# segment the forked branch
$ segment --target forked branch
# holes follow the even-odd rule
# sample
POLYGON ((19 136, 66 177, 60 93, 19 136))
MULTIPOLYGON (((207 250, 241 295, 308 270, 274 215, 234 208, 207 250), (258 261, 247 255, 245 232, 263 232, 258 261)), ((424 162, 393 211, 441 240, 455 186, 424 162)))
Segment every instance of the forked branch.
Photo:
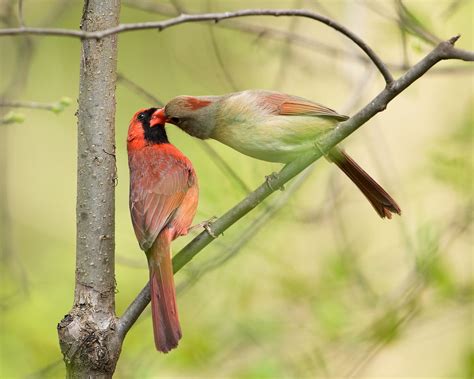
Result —
POLYGON ((101 39, 107 36, 135 30, 156 29, 161 31, 170 27, 185 23, 209 21, 217 22, 229 19, 253 16, 287 16, 308 18, 322 23, 336 30, 351 40, 363 50, 380 72, 384 78, 387 84, 394 80, 389 70, 380 58, 361 38, 341 24, 327 17, 318 14, 309 10, 301 9, 249 9, 231 12, 217 13, 193 14, 181 14, 180 16, 162 21, 157 21, 137 23, 121 24, 116 27, 106 29, 99 31, 87 31, 66 29, 52 28, 25 27, 4 29, 0 30, 0 36, 5 35, 17 35, 21 34, 40 35, 50 35, 74 37, 82 39, 101 39))

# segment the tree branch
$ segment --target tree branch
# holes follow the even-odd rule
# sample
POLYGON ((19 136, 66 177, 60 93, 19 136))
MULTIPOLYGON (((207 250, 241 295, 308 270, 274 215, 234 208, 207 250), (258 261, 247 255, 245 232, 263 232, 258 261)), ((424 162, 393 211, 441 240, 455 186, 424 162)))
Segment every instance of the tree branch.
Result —
POLYGON ((110 35, 137 30, 156 29, 160 31, 176 25, 193 22, 211 21, 218 22, 224 20, 242 17, 255 16, 288 16, 308 18, 322 23, 336 30, 351 40, 362 49, 373 63, 378 69, 384 78, 387 84, 393 81, 393 78, 387 67, 371 48, 360 38, 354 33, 342 25, 329 18, 308 10, 301 9, 283 9, 279 10, 269 9, 249 9, 231 12, 199 14, 183 14, 177 17, 162 21, 145 22, 139 23, 121 24, 116 27, 109 28, 99 31, 83 31, 67 29, 50 28, 25 27, 5 29, 0 30, 0 36, 5 35, 16 35, 20 34, 41 35, 50 35, 74 37, 84 39, 96 39, 98 40, 110 35))
MULTIPOLYGON (((315 143, 315 152, 306 153, 296 160, 284 166, 278 174, 272 174, 267 180, 240 202, 213 223, 211 229, 212 234, 218 236, 253 209, 266 198, 278 189, 282 189, 285 184, 311 164, 320 158, 333 147, 355 131, 378 113, 384 110, 393 99, 424 74, 434 65, 444 59, 461 59, 458 50, 453 47, 459 35, 437 45, 437 47, 411 68, 401 77, 390 84, 362 109, 347 121, 341 122, 338 126, 315 143)), ((178 271, 214 239, 208 231, 203 231, 182 249, 173 259, 174 273, 178 271)), ((142 312, 150 300, 148 283, 118 321, 119 335, 124 336, 142 312)))
MULTIPOLYGON (((367 56, 359 52, 351 53, 347 50, 328 43, 317 40, 306 35, 302 35, 286 30, 232 20, 225 23, 219 23, 218 26, 223 28, 240 31, 244 33, 253 34, 259 37, 271 38, 284 43, 291 43, 319 54, 325 54, 331 56, 342 56, 364 65, 371 62, 367 56)), ((150 12, 169 17, 175 16, 176 12, 171 7, 164 4, 135 1, 131 2, 126 2, 125 6, 150 13, 150 12)), ((429 71, 429 74, 459 73, 464 74, 472 71, 472 67, 457 66, 459 67, 445 67, 429 71)), ((389 70, 400 71, 406 71, 412 66, 406 63, 384 62, 389 70)), ((399 19, 383 15, 386 18, 394 22, 398 23, 399 19)), ((371 9, 373 9, 370 3, 364 4, 371 9)), ((326 10, 324 13, 329 16, 326 10)))

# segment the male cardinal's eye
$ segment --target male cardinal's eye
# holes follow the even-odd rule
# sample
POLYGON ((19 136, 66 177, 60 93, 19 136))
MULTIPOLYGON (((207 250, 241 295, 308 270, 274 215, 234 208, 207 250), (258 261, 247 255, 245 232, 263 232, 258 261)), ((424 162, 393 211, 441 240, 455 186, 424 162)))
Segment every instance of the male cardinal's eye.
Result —
POLYGON ((137 118, 139 121, 143 121, 145 118, 145 113, 140 113, 137 117, 137 118))
POLYGON ((176 124, 180 122, 180 118, 176 117, 172 117, 168 120, 170 120, 170 122, 176 124))

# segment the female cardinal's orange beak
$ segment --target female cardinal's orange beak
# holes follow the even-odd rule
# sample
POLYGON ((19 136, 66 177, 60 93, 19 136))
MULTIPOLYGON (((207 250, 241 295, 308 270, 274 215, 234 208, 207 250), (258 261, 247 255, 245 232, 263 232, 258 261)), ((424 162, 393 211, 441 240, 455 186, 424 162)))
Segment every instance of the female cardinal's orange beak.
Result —
POLYGON ((151 118, 150 121, 150 127, 154 127, 159 125, 164 126, 166 121, 166 117, 164 112, 164 108, 159 108, 153 113, 151 118))

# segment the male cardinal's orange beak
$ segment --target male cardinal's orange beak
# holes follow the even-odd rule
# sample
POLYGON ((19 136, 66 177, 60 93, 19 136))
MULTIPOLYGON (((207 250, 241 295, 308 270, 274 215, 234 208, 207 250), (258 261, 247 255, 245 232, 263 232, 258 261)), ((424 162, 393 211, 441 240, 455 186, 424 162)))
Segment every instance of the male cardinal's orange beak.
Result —
POLYGON ((154 127, 160 125, 164 126, 166 121, 166 117, 164 112, 164 108, 159 108, 161 109, 157 109, 152 115, 150 122, 150 127, 154 127))

